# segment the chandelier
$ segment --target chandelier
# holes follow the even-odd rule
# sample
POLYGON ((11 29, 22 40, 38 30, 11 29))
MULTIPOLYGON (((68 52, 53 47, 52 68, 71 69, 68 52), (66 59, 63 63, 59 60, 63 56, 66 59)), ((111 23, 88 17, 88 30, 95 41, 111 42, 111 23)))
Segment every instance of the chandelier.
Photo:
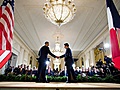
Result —
POLYGON ((73 0, 46 0, 47 4, 46 2, 43 9, 45 17, 54 24, 58 26, 60 26, 67 23, 68 22, 72 20, 75 15, 76 10, 75 5, 73 2, 73 0))
POLYGON ((59 35, 58 37, 57 35, 57 39, 55 45, 55 50, 54 48, 53 53, 57 56, 58 56, 62 55, 62 51, 60 47, 59 35))

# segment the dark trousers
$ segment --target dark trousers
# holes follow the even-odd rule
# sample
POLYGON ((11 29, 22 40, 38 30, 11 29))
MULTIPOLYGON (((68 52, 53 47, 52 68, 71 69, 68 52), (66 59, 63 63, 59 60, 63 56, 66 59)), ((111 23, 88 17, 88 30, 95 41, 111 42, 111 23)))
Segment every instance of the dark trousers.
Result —
POLYGON ((37 76, 37 81, 45 82, 46 80, 46 76, 45 78, 46 74, 45 76, 46 66, 46 64, 44 63, 39 63, 38 71, 37 76))
POLYGON ((76 78, 74 70, 72 66, 73 65, 66 65, 67 69, 68 77, 68 81, 71 82, 72 80, 73 77, 73 80, 76 80, 76 78))

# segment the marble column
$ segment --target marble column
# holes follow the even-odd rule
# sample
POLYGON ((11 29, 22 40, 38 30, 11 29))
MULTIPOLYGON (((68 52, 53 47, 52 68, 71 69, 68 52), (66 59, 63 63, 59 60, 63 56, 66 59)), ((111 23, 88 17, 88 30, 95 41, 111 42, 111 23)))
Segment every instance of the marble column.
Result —
POLYGON ((36 57, 35 56, 31 56, 33 57, 32 62, 32 67, 36 66, 38 61, 36 61, 36 57))
POLYGON ((61 69, 62 71, 65 67, 65 65, 64 58, 60 59, 61 61, 61 69))
POLYGON ((77 61, 77 65, 76 63, 77 67, 81 67, 82 66, 80 61, 82 60, 78 59, 77 61))
POLYGON ((18 56, 16 64, 16 67, 21 64, 19 63, 20 61, 20 53, 19 51, 18 56))
POLYGON ((28 52, 26 51, 24 51, 24 58, 23 56, 24 60, 23 58, 23 64, 28 65, 28 60, 29 62, 28 57, 28 52))
POLYGON ((90 56, 88 51, 85 55, 85 68, 88 69, 89 65, 90 56))
POLYGON ((20 53, 19 64, 23 64, 24 54, 24 50, 21 46, 20 51, 20 53))
POLYGON ((16 65, 16 68, 19 64, 20 56, 20 46, 14 39, 13 44, 12 52, 16 55, 17 55, 17 59, 15 67, 16 65))
POLYGON ((90 66, 94 66, 95 64, 95 60, 94 49, 91 49, 90 52, 90 66))

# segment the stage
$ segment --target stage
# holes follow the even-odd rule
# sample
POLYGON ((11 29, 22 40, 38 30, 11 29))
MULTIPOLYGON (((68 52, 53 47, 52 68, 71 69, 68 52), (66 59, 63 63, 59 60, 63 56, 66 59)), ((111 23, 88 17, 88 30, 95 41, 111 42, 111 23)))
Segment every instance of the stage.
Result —
POLYGON ((58 82, 44 83, 28 82, 0 82, 0 90, 94 90, 92 89, 97 90, 107 90, 105 89, 114 90, 112 89, 116 90, 120 90, 120 84, 108 83, 66 83, 62 82, 64 83, 59 82, 58 84, 58 82))

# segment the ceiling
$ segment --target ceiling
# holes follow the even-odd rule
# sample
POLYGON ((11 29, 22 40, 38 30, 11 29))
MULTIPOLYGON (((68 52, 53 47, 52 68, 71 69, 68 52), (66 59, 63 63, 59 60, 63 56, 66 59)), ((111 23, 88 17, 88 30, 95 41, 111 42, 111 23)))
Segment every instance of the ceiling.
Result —
MULTIPOLYGON (((43 45, 46 40, 50 42, 50 49, 53 50, 55 46, 55 42, 56 38, 55 39, 54 34, 58 31, 60 31, 63 36, 64 37, 60 38, 61 47, 63 50, 63 43, 66 42, 70 43, 70 46, 73 52, 74 56, 76 56, 98 35, 107 25, 106 8, 105 1, 107 0, 74 0, 77 10, 76 15, 73 20, 64 25, 59 28, 50 22, 44 17, 42 7, 43 9, 43 6, 46 1, 47 0, 16 0, 15 5, 15 30, 29 47, 35 52, 39 50, 39 48, 43 45)), ((114 1, 120 11, 120 0, 114 0, 114 1)))

